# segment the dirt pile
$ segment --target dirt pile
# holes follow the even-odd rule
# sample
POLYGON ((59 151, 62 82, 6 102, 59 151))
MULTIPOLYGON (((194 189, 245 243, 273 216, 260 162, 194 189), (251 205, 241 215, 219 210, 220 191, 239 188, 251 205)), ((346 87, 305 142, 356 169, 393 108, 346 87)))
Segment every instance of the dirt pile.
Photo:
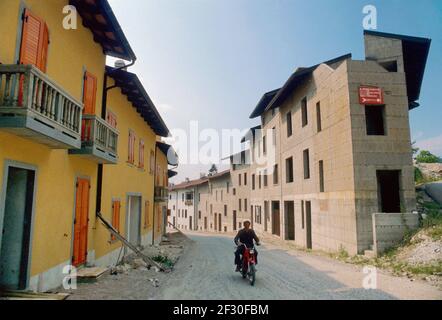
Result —
POLYGON ((420 171, 424 177, 426 179, 431 181, 438 180, 442 180, 442 163, 416 163, 415 165, 420 171))

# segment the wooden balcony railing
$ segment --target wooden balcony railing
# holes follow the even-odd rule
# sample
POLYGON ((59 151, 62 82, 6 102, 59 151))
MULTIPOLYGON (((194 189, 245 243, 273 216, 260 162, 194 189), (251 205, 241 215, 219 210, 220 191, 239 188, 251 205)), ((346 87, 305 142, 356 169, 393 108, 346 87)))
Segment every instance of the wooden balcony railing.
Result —
MULTIPOLYGON (((14 128, 21 127, 25 129, 30 129, 38 134, 46 135, 49 139, 56 140, 60 142, 47 142, 50 146, 67 148, 74 147, 79 147, 80 143, 82 104, 72 97, 61 87, 52 81, 47 75, 43 73, 35 67, 30 65, 0 65, 0 120, 0 127, 5 128, 14 128)), ((41 136, 38 141, 42 141, 41 136)))

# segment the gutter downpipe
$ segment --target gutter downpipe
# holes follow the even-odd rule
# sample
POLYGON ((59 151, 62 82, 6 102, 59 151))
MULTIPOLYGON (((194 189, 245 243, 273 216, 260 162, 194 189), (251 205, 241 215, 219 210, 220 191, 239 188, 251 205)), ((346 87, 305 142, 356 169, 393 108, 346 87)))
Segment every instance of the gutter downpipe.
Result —
MULTIPOLYGON (((97 183, 96 206, 96 211, 97 213, 101 212, 102 189, 103 179, 103 164, 98 164, 97 177, 97 183)), ((108 73, 107 75, 106 71, 104 75, 103 90, 102 103, 101 118, 105 120, 106 119, 107 103, 107 97, 108 91, 117 87, 116 85, 108 87, 107 86, 108 73)), ((134 55, 132 62, 129 64, 113 70, 111 73, 133 66, 137 62, 137 57, 134 55)))

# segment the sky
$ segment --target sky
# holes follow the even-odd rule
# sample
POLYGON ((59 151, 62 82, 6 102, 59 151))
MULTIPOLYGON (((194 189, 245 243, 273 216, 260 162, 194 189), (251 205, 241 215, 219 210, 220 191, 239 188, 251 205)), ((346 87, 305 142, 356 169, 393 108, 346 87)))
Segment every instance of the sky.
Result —
MULTIPOLYGON (((283 0, 108 0, 139 60, 129 71, 136 72, 169 128, 188 130, 190 121, 198 121, 199 129, 211 128, 217 130, 232 128, 245 129, 259 124, 259 119, 249 119, 250 114, 264 93, 280 87, 297 67, 314 65, 346 53, 353 53, 353 59, 364 60, 364 47, 362 22, 365 15, 362 11, 365 5, 374 5, 377 10, 377 31, 431 38, 432 42, 421 92, 420 107, 409 112, 413 140, 418 146, 442 157, 442 0, 407 1, 399 0, 362 1, 358 0, 311 0, 307 1, 283 0)), ((198 178, 200 172, 207 172, 209 165, 180 165, 175 183, 187 178, 198 178)))

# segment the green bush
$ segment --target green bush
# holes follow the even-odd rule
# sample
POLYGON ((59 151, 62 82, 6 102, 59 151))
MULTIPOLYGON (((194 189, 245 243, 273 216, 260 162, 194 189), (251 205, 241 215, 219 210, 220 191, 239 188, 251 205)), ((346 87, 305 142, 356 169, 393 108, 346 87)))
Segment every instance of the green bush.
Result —
POLYGON ((416 161, 419 163, 441 163, 442 161, 442 159, 426 150, 421 150, 419 154, 416 157, 416 161))

